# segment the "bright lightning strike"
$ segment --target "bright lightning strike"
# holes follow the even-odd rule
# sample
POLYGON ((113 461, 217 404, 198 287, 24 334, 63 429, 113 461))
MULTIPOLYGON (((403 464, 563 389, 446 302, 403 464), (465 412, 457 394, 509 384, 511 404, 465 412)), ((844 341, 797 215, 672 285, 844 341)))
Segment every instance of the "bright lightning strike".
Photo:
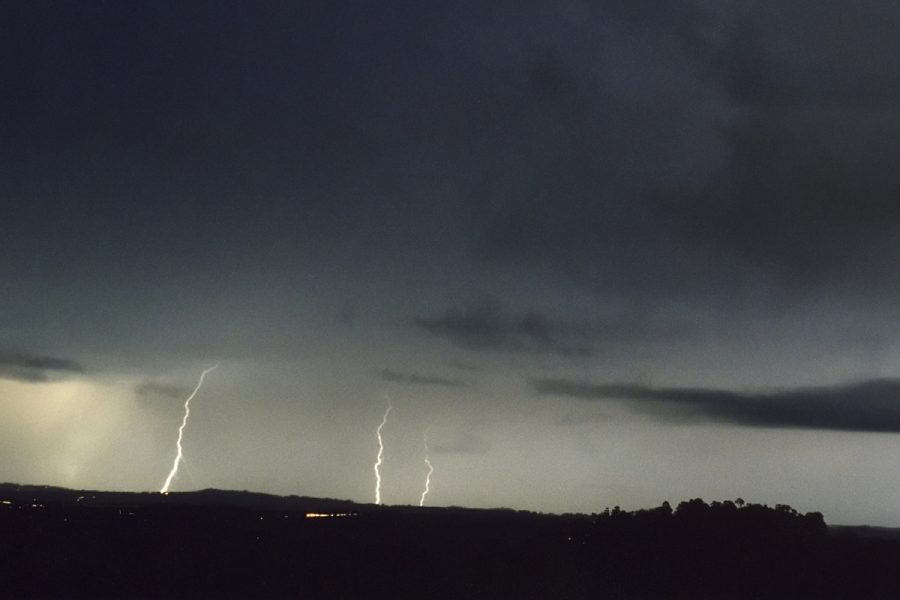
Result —
POLYGON ((431 477, 434 471, 434 469, 429 459, 429 449, 427 435, 427 430, 423 435, 423 439, 425 451, 425 455, 424 462, 428 469, 425 481, 425 487, 420 499, 419 504, 420 507, 424 506, 425 500, 428 493, 429 494, 431 477))
POLYGON ((381 433, 387 421, 388 416, 393 406, 388 398, 388 405, 383 417, 382 421, 376 431, 378 441, 379 449, 374 467, 375 477, 376 477, 375 494, 375 505, 381 505, 381 495, 380 491, 381 485, 381 479, 380 468, 383 462, 383 452, 384 448, 381 433))
POLYGON ((181 425, 178 431, 178 435, 176 443, 177 450, 177 454, 171 470, 160 491, 161 494, 167 494, 171 484, 177 474, 180 463, 184 461, 182 443, 184 430, 187 424, 190 414, 190 403, 200 389, 204 381, 206 375, 216 369, 219 365, 217 364, 203 371, 195 388, 185 401, 184 406, 185 411, 181 425))

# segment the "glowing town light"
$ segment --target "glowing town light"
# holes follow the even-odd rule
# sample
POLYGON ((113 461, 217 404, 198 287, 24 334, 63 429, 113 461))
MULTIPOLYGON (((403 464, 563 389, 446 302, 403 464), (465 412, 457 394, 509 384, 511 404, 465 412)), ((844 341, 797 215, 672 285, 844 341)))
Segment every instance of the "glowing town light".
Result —
POLYGON ((182 443, 184 430, 187 424, 190 413, 190 403, 200 389, 204 381, 206 375, 216 369, 219 365, 217 364, 212 367, 207 369, 202 372, 196 387, 186 400, 184 404, 185 411, 181 425, 178 431, 178 435, 176 443, 177 453, 172 468, 165 481, 160 491, 161 494, 167 494, 171 484, 177 474, 179 465, 183 460, 183 452, 182 443))
POLYGON ((431 477, 434 471, 434 469, 429 459, 429 450, 427 436, 427 429, 423 434, 423 439, 425 451, 425 455, 424 462, 428 469, 425 481, 425 486, 420 499, 419 504, 420 507, 424 506, 425 500, 428 493, 429 494, 431 477))
POLYGON ((377 428, 376 432, 379 448, 376 461, 374 465, 374 470, 376 479, 375 490, 375 505, 381 505, 381 479, 380 468, 383 463, 383 453, 384 447, 381 432, 387 421, 388 416, 393 406, 388 398, 388 405, 383 417, 381 424, 377 428))

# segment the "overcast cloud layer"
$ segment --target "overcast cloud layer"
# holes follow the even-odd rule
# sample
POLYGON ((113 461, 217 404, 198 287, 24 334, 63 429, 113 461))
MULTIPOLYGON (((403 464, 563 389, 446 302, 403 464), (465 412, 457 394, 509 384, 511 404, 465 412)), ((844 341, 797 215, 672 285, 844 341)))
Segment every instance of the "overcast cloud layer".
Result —
POLYGON ((389 396, 396 406, 386 427, 385 499, 412 503, 421 493, 423 431, 435 447, 434 503, 587 511, 702 496, 790 503, 837 520, 900 524, 900 484, 891 483, 900 455, 897 431, 900 254, 900 6, 887 0, 854 2, 569 1, 416 3, 160 2, 148 3, 9 1, 0 8, 0 395, 0 480, 154 490, 167 470, 184 395, 203 369, 219 362, 198 398, 185 442, 190 466, 176 487, 226 487, 371 500, 375 433, 389 396))

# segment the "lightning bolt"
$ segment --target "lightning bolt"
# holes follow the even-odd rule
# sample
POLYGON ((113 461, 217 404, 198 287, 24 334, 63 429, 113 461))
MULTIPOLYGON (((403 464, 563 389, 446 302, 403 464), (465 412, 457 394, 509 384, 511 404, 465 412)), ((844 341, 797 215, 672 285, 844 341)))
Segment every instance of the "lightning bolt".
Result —
POLYGON ((381 433, 387 421, 388 416, 393 406, 388 398, 388 405, 383 417, 381 424, 377 428, 376 432, 379 448, 376 461, 374 465, 374 470, 376 479, 375 492, 375 505, 381 505, 381 496, 380 492, 381 484, 381 479, 380 468, 383 463, 383 452, 384 448, 381 433))
POLYGON ((184 430, 187 424, 190 414, 190 402, 196 395, 200 389, 204 381, 206 375, 216 369, 220 365, 216 364, 202 372, 198 382, 192 393, 189 395, 184 404, 185 411, 181 425, 178 430, 178 435, 176 443, 177 450, 177 454, 172 467, 160 491, 161 494, 168 494, 168 490, 178 471, 179 464, 184 462, 182 445, 184 430))
POLYGON ((425 455, 424 462, 428 469, 425 481, 425 487, 420 499, 419 504, 420 507, 424 506, 426 497, 430 489, 431 476, 434 471, 434 469, 429 459, 429 448, 427 435, 428 431, 426 430, 423 434, 423 440, 425 451, 425 455))

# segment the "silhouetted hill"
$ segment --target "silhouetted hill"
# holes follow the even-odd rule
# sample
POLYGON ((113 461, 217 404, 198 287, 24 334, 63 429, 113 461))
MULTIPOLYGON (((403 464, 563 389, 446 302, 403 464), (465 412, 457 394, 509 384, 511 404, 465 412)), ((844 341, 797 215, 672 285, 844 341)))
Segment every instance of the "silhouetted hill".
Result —
POLYGON ((179 505, 236 507, 265 510, 291 510, 304 511, 349 509, 358 505, 348 500, 327 499, 293 496, 280 496, 255 492, 209 489, 187 492, 175 492, 168 494, 161 494, 157 492, 104 492, 92 490, 74 490, 50 486, 20 485, 8 483, 0 483, 0 496, 9 499, 13 498, 23 504, 30 499, 39 499, 45 504, 59 505, 77 503, 83 506, 99 507, 108 506, 122 507, 129 506, 179 505))
POLYGON ((900 528, 864 526, 830 525, 829 530, 835 534, 849 536, 856 536, 864 538, 892 540, 900 540, 900 528))
POLYGON ((0 598, 329 598, 577 599, 586 598, 625 599, 900 598, 900 578, 893 574, 900 559, 900 542, 854 528, 828 529, 820 513, 800 514, 789 507, 695 500, 631 513, 615 509, 591 515, 543 515, 523 511, 373 506, 348 501, 215 490, 170 494, 81 491, 0 483, 0 598))

